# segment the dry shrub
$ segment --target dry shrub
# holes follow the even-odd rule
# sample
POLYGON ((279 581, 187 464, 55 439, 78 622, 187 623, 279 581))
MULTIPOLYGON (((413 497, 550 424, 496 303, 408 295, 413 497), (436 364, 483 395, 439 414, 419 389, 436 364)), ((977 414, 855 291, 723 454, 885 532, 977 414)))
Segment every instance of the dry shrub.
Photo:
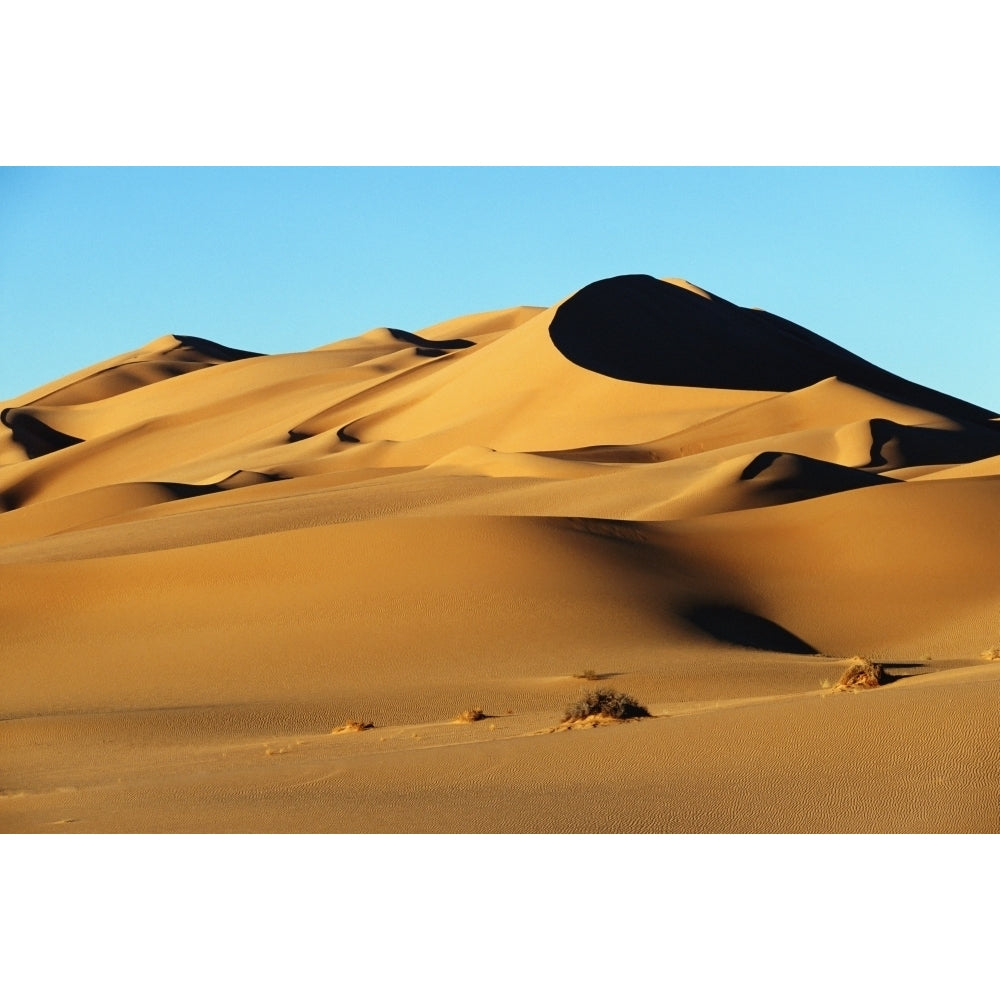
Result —
POLYGON ((836 690, 850 690, 875 688, 881 685, 883 678, 882 666, 865 657, 857 656, 850 660, 847 668, 842 675, 836 686, 836 690))
POLYGON ((331 731, 331 735, 349 733, 355 733, 374 728, 374 723, 367 721, 346 720, 344 724, 340 727, 331 731))
POLYGON ((458 715, 454 721, 464 723, 470 723, 480 721, 488 717, 481 707, 467 709, 458 715))
POLYGON ((983 651, 981 655, 986 661, 996 661, 1000 660, 1000 648, 994 648, 983 651))
POLYGON ((561 722, 572 722, 595 716, 616 719, 624 719, 646 717, 650 715, 648 709, 640 704, 632 697, 609 688, 598 688, 582 691, 578 700, 566 708, 561 722))
POLYGON ((582 680, 595 681, 600 679, 602 676, 590 668, 584 671, 573 675, 574 678, 582 680))

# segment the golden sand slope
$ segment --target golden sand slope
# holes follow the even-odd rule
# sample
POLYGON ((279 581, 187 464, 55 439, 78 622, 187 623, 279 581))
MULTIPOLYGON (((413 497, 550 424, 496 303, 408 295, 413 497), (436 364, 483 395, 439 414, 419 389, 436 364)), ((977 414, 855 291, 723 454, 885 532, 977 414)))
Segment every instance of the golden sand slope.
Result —
POLYGON ((261 357, 194 338, 168 337, 3 404, 0 445, 0 624, 2 628, 0 830, 645 831, 998 830, 1000 664, 982 653, 1000 647, 1000 579, 992 568, 1000 526, 1000 420, 992 413, 898 378, 777 316, 732 305, 686 283, 631 275, 592 284, 551 309, 520 308, 456 319, 418 333, 381 329, 309 352, 261 357), (595 682, 631 693, 654 717, 585 731, 553 732, 566 703, 595 682), (858 694, 833 691, 852 655, 876 659, 888 684, 858 694), (459 727, 452 720, 476 705, 487 717, 459 727))

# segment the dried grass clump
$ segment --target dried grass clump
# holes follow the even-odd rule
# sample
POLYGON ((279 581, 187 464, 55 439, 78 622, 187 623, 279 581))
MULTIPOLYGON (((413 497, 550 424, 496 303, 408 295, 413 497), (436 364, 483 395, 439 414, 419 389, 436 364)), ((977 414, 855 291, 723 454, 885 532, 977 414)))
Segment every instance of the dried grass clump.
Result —
POLYGON ((480 721, 488 717, 481 707, 467 709, 458 715, 454 721, 462 723, 470 723, 480 721))
POLYGON ((994 648, 983 651, 981 655, 986 661, 996 661, 1000 660, 1000 648, 994 648))
POLYGON ((869 689, 878 687, 882 684, 883 676, 882 666, 865 657, 857 656, 851 659, 847 668, 836 685, 835 690, 846 690, 869 689))
POLYGON ((574 678, 582 680, 595 681, 600 679, 602 676, 590 668, 584 671, 573 675, 574 678))
POLYGON ((344 724, 340 727, 331 731, 331 735, 350 733, 355 733, 374 728, 374 723, 369 721, 346 720, 344 724))
POLYGON ((649 710, 630 696, 608 688, 598 688, 582 691, 578 700, 566 708, 562 719, 563 723, 583 720, 594 716, 614 719, 624 719, 646 717, 650 715, 649 710))

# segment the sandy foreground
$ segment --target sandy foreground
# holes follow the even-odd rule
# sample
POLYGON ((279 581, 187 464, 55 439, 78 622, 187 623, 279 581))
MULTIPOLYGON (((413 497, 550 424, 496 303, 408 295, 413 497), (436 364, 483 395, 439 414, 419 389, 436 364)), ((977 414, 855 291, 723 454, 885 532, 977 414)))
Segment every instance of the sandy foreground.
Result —
POLYGON ((588 286, 552 308, 519 308, 464 317, 415 333, 384 328, 304 353, 260 356, 190 337, 169 336, 4 403, 0 436, 0 827, 5 832, 997 832, 1000 827, 1000 589, 1000 419, 994 413, 901 379, 778 317, 730 304, 683 281, 624 275, 588 286), (559 730, 565 707, 598 686, 624 691, 650 709, 650 718, 559 730), (838 691, 837 680, 858 655, 882 667, 881 687, 838 691), (482 719, 454 721, 474 707, 482 719))

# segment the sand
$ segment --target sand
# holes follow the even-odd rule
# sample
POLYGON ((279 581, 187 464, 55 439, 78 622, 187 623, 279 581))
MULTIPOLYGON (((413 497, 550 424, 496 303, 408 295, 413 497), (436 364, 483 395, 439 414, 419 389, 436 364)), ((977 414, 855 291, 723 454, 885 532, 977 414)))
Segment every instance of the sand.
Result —
POLYGON ((680 280, 631 275, 594 283, 550 308, 522 307, 458 318, 415 333, 382 328, 307 352, 261 356, 195 338, 169 336, 3 403, 0 433, 0 830, 8 832, 533 832, 543 833, 996 832, 1000 829, 1000 658, 1000 578, 993 569, 1000 532, 1000 418, 994 413, 900 378, 781 318, 735 305, 680 280), (565 708, 597 685, 626 693, 648 708, 650 717, 560 728, 565 708), (871 690, 837 688, 855 656, 879 665, 882 683, 871 690))

